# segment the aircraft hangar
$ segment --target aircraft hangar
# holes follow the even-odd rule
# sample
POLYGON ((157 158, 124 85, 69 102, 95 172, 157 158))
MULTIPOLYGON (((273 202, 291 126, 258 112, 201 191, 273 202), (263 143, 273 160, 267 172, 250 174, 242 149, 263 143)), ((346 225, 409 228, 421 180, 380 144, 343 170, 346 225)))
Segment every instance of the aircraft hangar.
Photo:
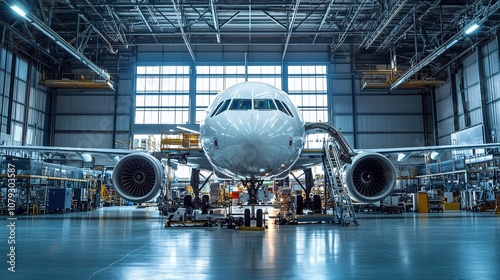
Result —
POLYGON ((0 279, 259 279, 500 279, 500 219, 500 160, 496 135, 500 128, 500 1, 482 0, 307 0, 206 0, 0 0, 0 279))

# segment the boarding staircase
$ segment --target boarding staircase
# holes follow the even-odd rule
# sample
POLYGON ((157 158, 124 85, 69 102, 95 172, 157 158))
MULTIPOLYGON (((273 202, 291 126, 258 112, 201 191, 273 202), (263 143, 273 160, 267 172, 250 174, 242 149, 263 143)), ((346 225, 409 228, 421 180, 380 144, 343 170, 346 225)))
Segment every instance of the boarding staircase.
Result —
POLYGON ((325 171, 326 182, 325 183, 327 189, 330 195, 330 198, 334 206, 334 220, 344 226, 348 226, 351 222, 358 226, 357 219, 353 204, 343 180, 344 172, 344 167, 345 161, 341 161, 341 147, 339 147, 333 137, 329 137, 323 144, 323 163, 325 171))

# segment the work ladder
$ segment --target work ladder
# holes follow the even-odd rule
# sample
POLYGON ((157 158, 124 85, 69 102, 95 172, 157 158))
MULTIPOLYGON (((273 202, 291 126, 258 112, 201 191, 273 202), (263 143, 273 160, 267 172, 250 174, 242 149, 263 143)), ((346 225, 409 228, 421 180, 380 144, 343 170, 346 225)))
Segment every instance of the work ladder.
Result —
POLYGON ((325 185, 328 189, 330 196, 330 198, 334 206, 334 215, 335 221, 337 221, 343 226, 348 225, 352 221, 355 225, 359 225, 357 219, 352 202, 347 189, 344 183, 344 163, 341 159, 341 149, 337 144, 333 137, 329 137, 323 144, 323 153, 324 151, 323 161, 325 173, 327 179, 325 185))

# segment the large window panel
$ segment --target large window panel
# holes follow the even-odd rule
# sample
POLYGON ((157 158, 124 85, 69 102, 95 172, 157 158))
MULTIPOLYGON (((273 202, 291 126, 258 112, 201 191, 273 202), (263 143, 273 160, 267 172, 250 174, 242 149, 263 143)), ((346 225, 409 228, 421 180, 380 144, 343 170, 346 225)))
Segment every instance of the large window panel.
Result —
POLYGON ((142 111, 136 110, 135 115, 135 123, 140 124, 144 124, 144 111, 142 111))
POLYGON ((154 106, 158 106, 159 102, 159 95, 146 95, 145 98, 145 106, 149 106, 150 107, 154 106))
POLYGON ((326 65, 288 65, 288 90, 289 96, 292 101, 299 109, 302 113, 306 122, 325 122, 329 121, 327 111, 327 95, 328 91, 327 86, 327 69, 326 65))
POLYGON ((189 93, 190 81, 189 75, 191 67, 182 65, 159 65, 157 66, 138 66, 136 71, 137 75, 136 80, 136 92, 135 105, 136 109, 135 120, 135 124, 185 124, 188 120, 189 93))
POLYGON ((159 111, 152 109, 146 109, 145 112, 145 123, 148 124, 155 124, 159 123, 159 111))
POLYGON ((148 92, 159 92, 160 88, 160 80, 159 76, 149 76, 151 77, 147 77, 145 82, 146 84, 145 91, 148 92))
POLYGON ((146 78, 144 77, 137 77, 136 82, 136 92, 139 93, 139 92, 141 93, 146 91, 146 78))

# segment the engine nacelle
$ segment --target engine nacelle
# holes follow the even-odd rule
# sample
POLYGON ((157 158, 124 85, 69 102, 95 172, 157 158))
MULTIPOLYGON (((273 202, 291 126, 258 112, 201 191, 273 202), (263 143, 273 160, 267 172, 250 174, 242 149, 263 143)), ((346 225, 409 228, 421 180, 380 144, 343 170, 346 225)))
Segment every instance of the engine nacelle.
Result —
POLYGON ((350 197, 354 200, 364 203, 373 203, 381 200, 390 194, 395 186, 396 180, 396 171, 392 163, 383 155, 376 153, 362 153, 355 156, 351 164, 346 166, 345 171, 345 180, 350 197))
POLYGON ((126 200, 132 202, 140 203, 150 201, 154 199, 159 195, 165 176, 165 172, 161 163, 154 156, 144 153, 133 153, 122 158, 115 167, 112 174, 112 179, 114 187, 120 196, 126 200))

